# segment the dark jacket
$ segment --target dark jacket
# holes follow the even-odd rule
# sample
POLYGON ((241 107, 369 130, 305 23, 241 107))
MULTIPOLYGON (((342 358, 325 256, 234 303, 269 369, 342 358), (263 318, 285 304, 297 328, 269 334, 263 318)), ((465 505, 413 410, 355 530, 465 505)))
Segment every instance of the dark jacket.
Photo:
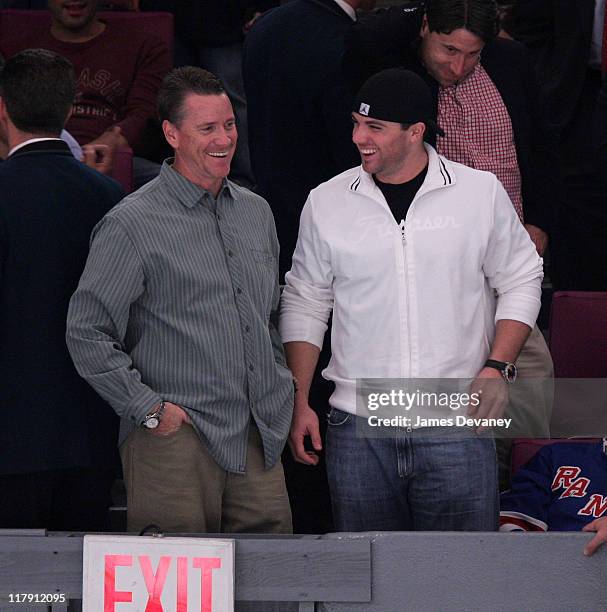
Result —
POLYGON ((119 185, 76 160, 62 141, 43 141, 25 146, 0 165, 0 393, 2 403, 2 426, 0 430, 0 474, 13 474, 67 468, 112 466, 116 452, 117 420, 113 411, 77 374, 67 350, 65 335, 68 302, 77 285, 87 257, 90 231, 101 218, 123 195, 119 185))
POLYGON ((146 11, 165 11, 172 12, 175 17, 175 35, 187 45, 202 45, 219 46, 231 44, 242 40, 243 36, 242 26, 252 17, 255 12, 263 12, 278 5, 280 0, 141 0, 140 9, 146 11))
MULTIPOLYGON (((481 63, 500 93, 511 119, 522 183, 522 193, 525 222, 539 227, 548 232, 552 221, 552 207, 557 197, 557 174, 558 160, 554 152, 555 134, 544 116, 538 88, 523 45, 514 41, 497 38, 487 43, 482 52, 481 63)), ((425 70, 418 57, 417 48, 423 15, 423 7, 420 2, 381 10, 354 24, 346 38, 344 61, 344 70, 354 91, 370 76, 381 69, 396 66, 403 66, 419 74, 428 84, 432 92, 435 105, 433 111, 437 115, 439 83, 425 70)), ((448 132, 449 126, 442 125, 443 129, 448 132)))
POLYGON ((595 0, 577 0, 573 2, 566 0, 519 0, 513 8, 512 35, 527 47, 537 72, 537 76, 546 99, 549 103, 549 116, 560 131, 568 124, 579 100, 587 73, 590 55, 595 0))
MULTIPOLYGON (((597 157, 598 167, 603 168, 607 167, 607 73, 603 73, 603 77, 602 86, 597 100, 596 121, 596 133, 595 140, 597 147, 597 157)), ((607 192, 607 173, 601 171, 600 175, 603 187, 607 192)))
POLYGON ((351 141, 351 125, 352 97, 341 74, 341 63, 344 36, 353 23, 349 16, 332 0, 295 0, 264 14, 246 38, 243 70, 248 106, 249 142, 252 166, 260 193, 267 199, 274 213, 281 249, 280 268, 282 274, 290 269, 291 258, 296 242, 301 211, 310 190, 340 172, 359 163, 359 158, 351 141))

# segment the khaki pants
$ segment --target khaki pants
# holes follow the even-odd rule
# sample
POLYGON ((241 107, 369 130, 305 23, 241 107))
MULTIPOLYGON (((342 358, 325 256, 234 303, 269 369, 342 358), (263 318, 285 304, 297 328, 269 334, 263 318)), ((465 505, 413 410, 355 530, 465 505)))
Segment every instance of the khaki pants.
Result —
POLYGON ((554 375, 553 364, 549 349, 539 328, 535 325, 516 362, 518 373, 517 381, 509 389, 509 403, 504 416, 513 420, 509 438, 496 440, 499 469, 500 491, 510 487, 510 462, 512 442, 513 437, 530 438, 550 438, 550 423, 552 411, 554 391, 553 383, 554 375))
POLYGON ((167 437, 156 436, 142 426, 136 429, 121 446, 121 453, 127 496, 127 527, 129 531, 140 531, 152 523, 166 532, 202 533, 292 533, 291 515, 282 466, 280 460, 271 470, 265 470, 262 443, 258 428, 250 423, 245 474, 228 473, 216 464, 192 426, 185 424, 175 433, 167 437))

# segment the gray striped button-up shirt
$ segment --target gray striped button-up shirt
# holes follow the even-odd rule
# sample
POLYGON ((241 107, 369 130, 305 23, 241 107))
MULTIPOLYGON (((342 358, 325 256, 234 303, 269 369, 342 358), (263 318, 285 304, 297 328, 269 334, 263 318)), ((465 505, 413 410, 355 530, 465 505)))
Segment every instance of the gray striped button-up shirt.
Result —
POLYGON ((263 439, 266 468, 278 462, 290 425, 293 401, 292 377, 286 366, 280 339, 269 318, 279 302, 278 271, 278 244, 271 211, 264 199, 226 180, 215 201, 211 193, 186 180, 165 161, 159 177, 125 199, 104 217, 93 232, 89 256, 80 283, 70 303, 66 340, 77 370, 122 418, 120 443, 162 399, 180 405, 188 413, 203 441, 219 465, 230 472, 245 471, 247 434, 252 414, 263 439))

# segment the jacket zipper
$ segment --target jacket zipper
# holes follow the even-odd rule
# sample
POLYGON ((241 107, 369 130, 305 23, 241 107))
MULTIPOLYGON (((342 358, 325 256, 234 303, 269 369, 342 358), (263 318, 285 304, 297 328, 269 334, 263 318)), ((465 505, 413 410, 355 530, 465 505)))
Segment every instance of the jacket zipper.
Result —
POLYGON ((410 296, 408 278, 407 259, 406 248, 407 244, 406 229, 406 220, 410 215, 415 203, 417 202, 421 195, 425 194, 427 191, 420 193, 423 186, 415 195, 408 209, 405 217, 399 225, 401 232, 401 239, 402 243, 404 267, 405 281, 406 306, 407 326, 407 334, 409 357, 409 367, 408 378, 411 379, 412 375, 412 350, 411 327, 411 315, 410 296))
POLYGON ((401 236, 404 272, 404 286, 406 301, 406 311, 407 347, 409 355, 408 365, 409 369, 406 377, 411 378, 412 364, 411 337, 410 297, 408 280, 407 257, 406 248, 407 242, 405 221, 403 218, 399 225, 401 236))
MULTIPOLYGON (((405 287, 404 287, 406 298, 406 315, 407 319, 406 323, 407 335, 407 347, 409 354, 409 379, 411 376, 411 361, 412 357, 411 348, 410 312, 409 299, 410 300, 408 283, 406 247, 406 234, 405 221, 403 218, 399 225, 401 236, 403 259, 404 273, 405 277, 404 282, 405 287)), ((412 429, 409 424, 406 428, 406 433, 411 433, 412 429)))

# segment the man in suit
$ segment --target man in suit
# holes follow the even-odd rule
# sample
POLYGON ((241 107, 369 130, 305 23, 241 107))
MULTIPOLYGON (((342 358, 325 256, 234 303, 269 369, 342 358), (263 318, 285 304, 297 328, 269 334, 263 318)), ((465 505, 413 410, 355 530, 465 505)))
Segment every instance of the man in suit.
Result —
POLYGON ((607 46, 605 42, 605 0, 579 0, 565 3, 552 0, 519 0, 513 8, 512 35, 527 46, 536 69, 538 79, 547 103, 546 115, 550 118, 558 134, 558 144, 564 188, 560 196, 551 249, 552 261, 551 277, 556 290, 607 290, 607 268, 602 264, 605 236, 607 232, 607 214, 604 209, 605 189, 604 169, 606 112, 604 98, 599 95, 603 73, 607 68, 607 46))
POLYGON ((281 278, 289 269, 297 238, 300 213, 310 190, 336 174, 359 163, 356 152, 351 143, 351 123, 349 114, 352 98, 341 75, 341 60, 344 36, 356 18, 355 10, 373 8, 375 0, 296 0, 262 15, 246 39, 243 70, 248 106, 249 136, 252 167, 260 192, 268 201, 274 213, 281 250, 280 259, 281 278))
MULTIPOLYGON (((335 175, 358 164, 358 155, 351 141, 352 124, 350 117, 352 97, 341 74, 344 35, 356 19, 356 9, 372 9, 376 0, 295 0, 260 17, 245 40, 243 71, 248 108, 249 146, 253 171, 260 192, 268 201, 274 214, 280 246, 280 278, 291 268, 291 258, 296 245, 301 211, 310 190, 335 175)), ((285 456, 285 469, 292 505, 295 531, 318 533, 332 530, 329 497, 324 470, 313 471, 294 464, 291 457, 285 456)), ((313 404, 321 415, 328 410, 328 400, 333 388, 319 374, 329 361, 329 348, 324 348, 312 388, 313 404)))
POLYGON ((50 530, 102 530, 106 525, 109 492, 114 476, 117 421, 112 411, 76 373, 65 344, 65 324, 69 299, 76 287, 87 256, 89 234, 96 223, 123 195, 117 183, 75 159, 59 136, 70 111, 75 93, 74 69, 66 59, 50 51, 35 49, 21 52, 9 59, 0 75, 0 139, 8 148, 8 159, 0 165, 0 182, 3 194, 0 203, 0 347, 0 385, 5 413, 0 434, 0 487, 4 495, 0 510, 1 528, 46 528, 50 530))

